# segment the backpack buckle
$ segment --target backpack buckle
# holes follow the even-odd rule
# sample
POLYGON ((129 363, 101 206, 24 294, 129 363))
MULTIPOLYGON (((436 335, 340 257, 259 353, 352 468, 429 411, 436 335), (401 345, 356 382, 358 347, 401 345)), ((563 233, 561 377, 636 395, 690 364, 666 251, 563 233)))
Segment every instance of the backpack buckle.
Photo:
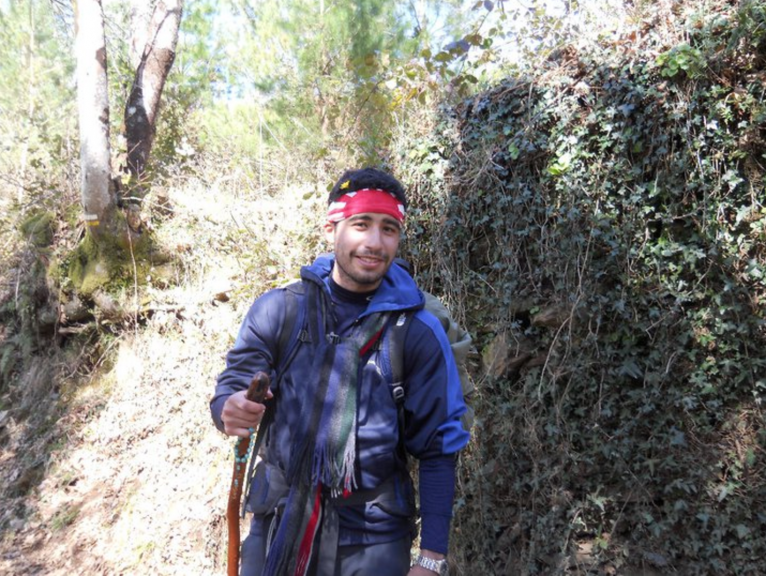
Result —
POLYGON ((397 404, 401 403, 404 399, 405 393, 404 387, 403 387, 402 383, 392 383, 391 386, 391 390, 392 396, 394 400, 397 404))

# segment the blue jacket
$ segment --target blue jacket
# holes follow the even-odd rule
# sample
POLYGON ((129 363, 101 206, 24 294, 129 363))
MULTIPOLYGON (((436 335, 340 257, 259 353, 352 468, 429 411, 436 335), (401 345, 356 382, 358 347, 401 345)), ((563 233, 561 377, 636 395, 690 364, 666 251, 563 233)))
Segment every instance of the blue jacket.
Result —
MULTIPOLYGON (((406 393, 404 402, 405 424, 404 446, 409 454, 421 460, 435 459, 456 453, 468 442, 468 433, 463 430, 460 419, 465 409, 459 377, 445 332, 436 318, 423 309, 424 297, 408 273, 394 264, 389 270, 359 318, 377 312, 411 312, 415 315, 409 326, 404 348, 403 369, 406 393)), ((262 370, 272 375, 272 385, 277 407, 269 434, 265 460, 284 471, 290 458, 291 432, 301 415, 302 398, 312 392, 305 389, 311 362, 311 345, 300 344, 285 373, 276 374, 280 361, 279 338, 285 319, 285 289, 276 289, 266 293, 255 301, 245 318, 234 346, 227 355, 226 369, 220 374, 210 409, 217 427, 223 431, 220 415, 226 398, 234 392, 245 389, 255 372, 262 370)), ((403 463, 396 453, 399 446, 398 413, 390 388, 391 374, 387 339, 384 333, 381 347, 367 352, 360 362, 357 432, 358 464, 357 482, 360 490, 374 489, 403 469, 403 463)), ((377 542, 397 537, 409 526, 407 520, 375 507, 345 511, 341 514, 341 544, 377 542)), ((333 256, 321 257, 301 271, 302 281, 316 283, 329 292, 328 281, 333 263, 333 256)))

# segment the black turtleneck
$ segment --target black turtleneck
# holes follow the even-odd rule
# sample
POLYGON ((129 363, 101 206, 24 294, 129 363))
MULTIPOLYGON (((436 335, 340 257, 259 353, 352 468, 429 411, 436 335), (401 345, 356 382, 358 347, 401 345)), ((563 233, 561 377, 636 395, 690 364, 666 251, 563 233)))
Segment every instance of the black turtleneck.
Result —
POLYGON ((330 289, 332 308, 336 323, 335 332, 340 335, 344 334, 348 329, 366 309, 370 301, 376 290, 365 292, 354 292, 342 287, 334 281, 331 275, 328 278, 328 285, 330 289))

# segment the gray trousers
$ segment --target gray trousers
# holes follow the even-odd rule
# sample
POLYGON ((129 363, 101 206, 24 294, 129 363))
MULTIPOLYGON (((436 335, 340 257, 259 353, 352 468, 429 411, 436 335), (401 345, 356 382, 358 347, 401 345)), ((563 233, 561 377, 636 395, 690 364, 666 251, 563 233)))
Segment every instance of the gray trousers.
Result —
MULTIPOLYGON (((309 569, 309 576, 405 576, 409 570, 411 541, 409 536, 396 541, 372 545, 339 546, 337 556, 334 574, 318 573, 314 561, 309 569)), ((242 544, 241 557, 240 576, 260 576, 265 562, 266 538, 271 517, 254 516, 251 525, 250 532, 242 544)))

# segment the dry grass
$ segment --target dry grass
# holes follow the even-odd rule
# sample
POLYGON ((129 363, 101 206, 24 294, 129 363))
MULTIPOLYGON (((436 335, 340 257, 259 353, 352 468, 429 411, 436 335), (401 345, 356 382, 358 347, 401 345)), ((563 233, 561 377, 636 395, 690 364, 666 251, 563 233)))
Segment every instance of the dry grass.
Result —
POLYGON ((231 441, 213 429, 207 406, 215 381, 248 306, 258 294, 294 275, 319 247, 318 223, 325 192, 308 185, 289 187, 279 194, 260 193, 236 181, 205 182, 201 177, 185 177, 180 185, 162 189, 162 206, 150 195, 146 216, 162 249, 173 257, 172 266, 139 288, 134 303, 156 310, 148 317, 138 317, 140 323, 101 334, 98 342, 88 338, 43 355, 20 377, 27 416, 12 407, 0 434, 0 473, 4 485, 18 488, 0 491, 0 526, 4 531, 0 544, 0 574, 222 574, 226 543, 223 519, 231 471, 231 441))

